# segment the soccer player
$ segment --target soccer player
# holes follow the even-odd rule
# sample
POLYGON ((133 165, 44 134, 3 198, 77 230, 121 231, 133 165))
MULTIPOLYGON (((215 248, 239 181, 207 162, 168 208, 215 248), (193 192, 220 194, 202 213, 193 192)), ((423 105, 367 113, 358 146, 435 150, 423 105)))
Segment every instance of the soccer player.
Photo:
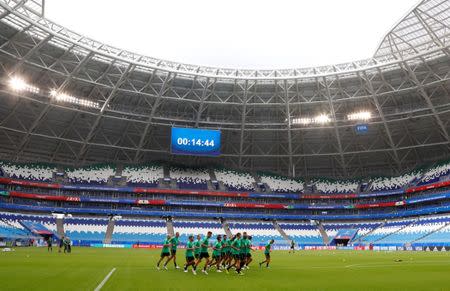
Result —
POLYGON ((179 243, 179 234, 180 233, 176 232, 175 236, 171 238, 170 242, 171 244, 171 250, 170 248, 171 255, 168 259, 164 265, 164 268, 173 258, 174 266, 177 269, 181 268, 177 265, 176 261, 176 257, 177 247, 179 243))
POLYGON ((240 259, 241 257, 240 253, 241 251, 241 233, 237 233, 235 238, 231 244, 231 250, 233 255, 234 263, 235 264, 231 264, 227 267, 226 271, 228 274, 229 269, 234 266, 236 270, 236 271, 239 275, 243 275, 243 273, 241 271, 240 259))
POLYGON ((64 244, 64 237, 65 239, 64 235, 60 238, 59 245, 59 251, 57 252, 61 253, 61 249, 63 248, 64 244))
POLYGON ((188 267, 191 266, 192 266, 192 271, 195 276, 196 274, 196 272, 194 268, 195 264, 194 251, 195 250, 194 243, 194 237, 195 236, 191 235, 188 237, 188 241, 186 245, 186 263, 184 266, 184 272, 188 272, 188 267))
POLYGON ((168 234, 165 240, 164 240, 162 249, 160 257, 160 259, 157 264, 157 269, 160 270, 160 268, 159 266, 161 262, 164 258, 167 258, 166 262, 164 265, 164 269, 167 270, 166 264, 170 256, 170 254, 169 250, 171 246, 171 236, 169 235, 168 234))
POLYGON ((48 248, 48 252, 52 252, 52 238, 50 235, 46 240, 48 248))
POLYGON ((210 237, 211 239, 212 233, 211 231, 208 231, 207 235, 201 242, 200 248, 200 252, 199 259, 198 259, 194 268, 196 271, 197 267, 204 257, 206 260, 206 262, 202 271, 205 275, 208 275, 206 268, 208 267, 209 261, 209 252, 208 254, 209 241, 210 237))
POLYGON ((252 236, 248 236, 247 239, 247 248, 246 261, 245 265, 246 269, 249 269, 249 264, 253 261, 251 251, 253 251, 252 246, 252 236))
POLYGON ((197 240, 198 241, 194 242, 194 256, 196 260, 198 260, 200 256, 201 242, 201 236, 199 233, 197 236, 197 240))
POLYGON ((220 269, 220 265, 222 257, 221 257, 223 245, 222 247, 222 237, 223 236, 219 235, 217 236, 217 240, 214 246, 213 247, 213 259, 209 264, 210 267, 214 265, 216 266, 217 270, 217 272, 222 272, 220 269))
POLYGON ((233 248, 231 246, 236 238, 236 235, 233 235, 230 239, 228 243, 229 247, 228 246, 229 251, 228 249, 229 254, 230 254, 228 259, 227 268, 230 266, 234 266, 234 255, 233 248))
POLYGON ((248 236, 247 237, 247 232, 243 232, 243 236, 241 240, 241 244, 240 259, 240 267, 241 269, 245 269, 246 262, 247 258, 247 249, 249 245, 248 236))
POLYGON ((266 268, 269 268, 270 258, 270 254, 272 245, 274 242, 274 240, 272 239, 266 244, 264 252, 266 259, 265 261, 259 263, 260 268, 262 265, 262 264, 266 263, 266 268))
POLYGON ((64 248, 64 253, 71 253, 71 243, 72 243, 69 237, 67 236, 65 236, 63 240, 64 248))
POLYGON ((295 242, 296 241, 292 240, 291 241, 289 253, 291 253, 291 250, 293 254, 295 251, 295 242))
POLYGON ((228 259, 228 249, 229 251, 228 245, 228 241, 227 236, 225 233, 222 238, 222 244, 221 261, 221 266, 224 267, 226 262, 228 259))

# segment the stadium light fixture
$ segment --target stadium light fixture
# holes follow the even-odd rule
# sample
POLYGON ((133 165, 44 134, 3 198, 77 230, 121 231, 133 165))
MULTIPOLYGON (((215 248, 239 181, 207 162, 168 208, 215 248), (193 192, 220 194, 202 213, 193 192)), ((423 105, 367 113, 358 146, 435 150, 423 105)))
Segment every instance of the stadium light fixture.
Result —
POLYGON ((330 122, 331 120, 328 115, 324 114, 321 114, 313 118, 309 118, 305 117, 301 118, 296 118, 292 119, 292 124, 308 125, 313 124, 324 124, 330 122))
POLYGON ((100 104, 97 102, 91 101, 86 99, 78 98, 74 96, 69 95, 65 93, 59 93, 56 89, 52 89, 50 92, 50 96, 56 100, 57 101, 70 103, 75 104, 86 107, 95 108, 100 108, 100 104))
POLYGON ((17 92, 26 91, 28 92, 37 94, 40 91, 38 87, 33 86, 27 83, 23 78, 17 77, 12 77, 9 81, 9 86, 12 90, 17 92))
POLYGON ((292 124, 296 124, 307 125, 311 123, 313 121, 309 118, 295 118, 292 120, 292 124))
POLYGON ((347 115, 347 119, 350 121, 358 120, 365 121, 370 120, 372 116, 371 117, 371 112, 367 111, 362 111, 353 113, 347 115))
POLYGON ((324 124, 330 122, 331 120, 328 115, 324 114, 321 114, 317 116, 314 119, 314 123, 320 124, 324 124))

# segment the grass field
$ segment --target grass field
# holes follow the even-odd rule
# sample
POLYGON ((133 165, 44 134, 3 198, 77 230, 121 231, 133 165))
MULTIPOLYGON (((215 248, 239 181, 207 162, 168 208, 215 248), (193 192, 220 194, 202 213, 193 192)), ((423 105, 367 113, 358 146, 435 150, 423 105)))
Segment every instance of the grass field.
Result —
MULTIPOLYGON (((213 271, 207 276, 200 273, 196 276, 174 269, 172 264, 168 271, 159 271, 154 268, 159 254, 159 250, 75 248, 72 254, 48 253, 45 248, 18 248, 13 252, 0 252, 0 290, 94 290, 112 269, 117 268, 101 290, 246 290, 250 291, 265 290, 450 290, 450 253, 438 252, 379 252, 357 251, 299 251, 294 254, 289 254, 284 251, 273 251, 272 256, 272 264, 270 269, 259 269, 256 262, 245 273, 245 277, 234 274, 217 273, 213 271)), ((178 264, 184 263, 184 250, 179 250, 178 264)), ((263 258, 263 252, 254 252, 255 262, 263 258)))

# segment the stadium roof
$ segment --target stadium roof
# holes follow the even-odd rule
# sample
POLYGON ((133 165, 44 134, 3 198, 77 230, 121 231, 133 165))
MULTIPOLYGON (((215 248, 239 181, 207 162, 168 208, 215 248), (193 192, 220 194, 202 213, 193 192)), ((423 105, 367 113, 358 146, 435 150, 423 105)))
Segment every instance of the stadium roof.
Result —
POLYGON ((371 57, 381 39, 395 21, 405 14, 405 10, 417 4, 418 0, 367 0, 363 2, 356 0, 335 1, 331 0, 300 1, 282 0, 268 0, 258 1, 257 5, 252 1, 229 0, 225 2, 217 1, 191 0, 148 1, 130 0, 125 3, 105 0, 68 0, 64 1, 46 0, 46 17, 66 27, 76 28, 77 32, 108 44, 143 54, 174 61, 227 68, 270 69, 326 65, 371 57), (83 21, 79 21, 82 14, 83 21))
POLYGON ((191 164, 204 163, 218 163, 226 166, 254 170, 269 170, 303 176, 321 175, 332 176, 350 176, 380 173, 390 174, 402 172, 418 165, 450 157, 450 101, 449 92, 450 64, 449 53, 450 1, 421 1, 386 35, 372 58, 343 64, 307 68, 264 70, 227 69, 178 63, 145 56, 122 50, 88 38, 50 21, 42 16, 43 7, 40 1, 14 1, 0 0, 0 61, 1 91, 0 149, 5 159, 50 161, 71 164, 102 162, 134 163, 162 159, 191 164), (223 155, 217 159, 171 156, 169 146, 169 133, 172 125, 223 129, 223 155), (371 118, 363 121, 369 128, 367 133, 360 135, 355 132, 355 125, 361 122, 350 119, 350 113, 371 112, 371 118), (10 78, 20 76, 34 88, 17 92, 8 87, 10 78), (316 123, 317 116, 326 117, 326 121, 316 123))

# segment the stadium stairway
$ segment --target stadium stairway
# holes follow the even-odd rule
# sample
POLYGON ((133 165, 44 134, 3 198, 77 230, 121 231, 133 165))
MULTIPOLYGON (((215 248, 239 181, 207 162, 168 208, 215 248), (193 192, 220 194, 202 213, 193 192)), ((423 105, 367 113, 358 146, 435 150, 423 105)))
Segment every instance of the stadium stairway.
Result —
POLYGON ((112 241, 112 236, 114 231, 115 221, 112 216, 109 220, 108 222, 107 229, 105 235, 105 237, 103 243, 108 244, 110 244, 112 241))
POLYGON ((172 219, 170 218, 171 217, 167 218, 166 222, 167 232, 170 236, 174 236, 174 228, 172 219))
POLYGON ((363 241, 363 239, 367 236, 371 234, 376 230, 382 227, 386 224, 386 221, 383 222, 383 223, 376 227, 372 229, 372 230, 361 236, 356 235, 354 239, 348 243, 352 242, 352 243, 354 242, 363 241))
POLYGON ((416 223, 419 220, 417 219, 413 220, 410 222, 412 223, 406 224, 402 227, 397 230, 382 237, 373 241, 373 243, 383 240, 388 237, 392 235, 396 234, 405 228, 411 225, 416 223))
POLYGON ((321 222, 320 221, 316 221, 316 225, 319 231, 322 236, 323 242, 325 245, 329 245, 330 241, 330 240, 327 233, 326 232, 321 222))
POLYGON ((163 174, 165 179, 170 179, 170 167, 166 165, 164 165, 163 168, 163 174))
POLYGON ((413 243, 423 239, 433 234, 434 233, 438 232, 447 227, 450 226, 450 222, 446 224, 439 228, 434 230, 434 231, 428 233, 410 242, 411 243, 413 243))
POLYGON ((64 168, 62 166, 58 166, 57 168, 57 172, 59 173, 63 173, 65 175, 59 176, 55 174, 54 175, 53 182, 62 184, 67 182, 67 174, 65 172, 64 168))
POLYGON ((280 234, 288 243, 289 244, 290 244, 292 240, 286 233, 279 225, 276 220, 273 220, 273 225, 274 227, 280 234))
POLYGON ((209 191, 215 190, 215 186, 212 183, 212 181, 217 181, 217 179, 213 170, 214 169, 209 169, 207 170, 210 178, 207 182, 207 186, 209 191))
POLYGON ((221 218, 220 221, 224 230, 225 234, 229 237, 231 238, 232 237, 232 233, 228 224, 225 219, 221 218))
POLYGON ((116 168, 115 176, 122 176, 123 166, 124 165, 117 165, 116 168))
POLYGON ((251 176, 252 176, 254 180, 253 185, 254 189, 259 189, 258 183, 259 184, 261 183, 261 179, 256 173, 252 173, 251 176))
POLYGON ((58 218, 57 216, 56 220, 57 234, 60 238, 61 237, 63 236, 65 232, 64 227, 64 222, 63 218, 58 218))

